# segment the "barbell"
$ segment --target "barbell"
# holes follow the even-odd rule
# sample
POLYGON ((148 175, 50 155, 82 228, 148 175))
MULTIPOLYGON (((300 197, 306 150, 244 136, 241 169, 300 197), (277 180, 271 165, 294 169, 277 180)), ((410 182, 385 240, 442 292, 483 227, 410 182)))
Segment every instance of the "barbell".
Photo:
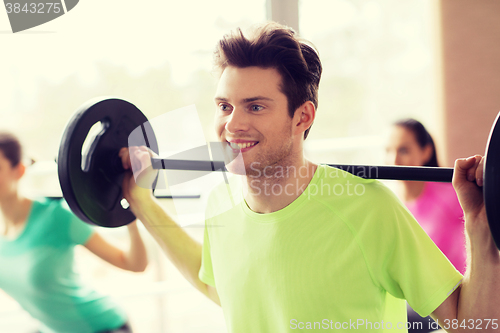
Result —
MULTIPOLYGON (((121 204, 123 198, 122 183, 125 173, 118 155, 120 148, 134 146, 146 146, 158 155, 158 144, 152 128, 144 114, 132 103, 116 98, 98 98, 89 101, 80 106, 69 121, 62 136, 58 157, 58 175, 63 195, 72 211, 85 222, 105 227, 118 227, 132 222, 135 218, 131 210, 121 204), (92 126, 98 122, 102 123, 102 128, 84 149, 83 145, 92 126)), ((490 229, 496 245, 500 248, 500 112, 490 130, 485 156, 483 194, 490 229)), ((344 170, 362 178, 416 181, 452 182, 453 168, 395 166, 383 166, 328 164, 330 166, 344 170)), ((204 160, 196 160, 177 158, 173 157, 166 159, 152 156, 151 162, 154 169, 162 169, 211 172, 216 171, 226 171, 224 159, 204 160)))

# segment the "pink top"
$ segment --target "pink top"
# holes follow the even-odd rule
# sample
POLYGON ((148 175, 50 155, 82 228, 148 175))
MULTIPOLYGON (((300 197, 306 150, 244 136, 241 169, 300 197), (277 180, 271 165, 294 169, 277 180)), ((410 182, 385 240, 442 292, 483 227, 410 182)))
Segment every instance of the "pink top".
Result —
POLYGON ((405 203, 408 208, 422 227, 434 242, 460 272, 464 274, 466 266, 466 258, 463 211, 459 203, 457 196, 451 183, 427 182, 422 193, 417 200, 405 203))

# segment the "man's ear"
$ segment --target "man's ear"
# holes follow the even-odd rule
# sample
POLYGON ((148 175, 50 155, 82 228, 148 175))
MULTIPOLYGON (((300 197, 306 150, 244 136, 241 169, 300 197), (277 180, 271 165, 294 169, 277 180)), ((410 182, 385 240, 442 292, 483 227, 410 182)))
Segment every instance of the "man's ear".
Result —
POLYGON ((294 116, 293 120, 294 128, 294 134, 299 134, 303 135, 306 130, 311 127, 314 121, 315 117, 315 112, 316 112, 314 104, 310 101, 306 101, 296 110, 294 116))

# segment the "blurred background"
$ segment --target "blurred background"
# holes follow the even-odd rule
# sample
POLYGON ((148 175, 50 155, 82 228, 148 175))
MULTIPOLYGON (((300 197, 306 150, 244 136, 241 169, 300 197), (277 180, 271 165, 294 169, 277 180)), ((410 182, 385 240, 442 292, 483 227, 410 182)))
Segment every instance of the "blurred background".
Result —
MULTIPOLYGON (((194 1, 146 0, 142 1, 116 0, 84 0, 64 16, 28 31, 12 34, 6 12, 0 12, 0 129, 11 130, 21 138, 25 146, 26 157, 38 161, 28 169, 22 188, 31 196, 60 195, 55 161, 62 133, 69 118, 84 101, 97 96, 118 96, 136 104, 151 121, 167 112, 192 104, 196 106, 202 136, 208 141, 215 141, 213 130, 214 95, 217 79, 212 70, 212 53, 217 40, 230 30, 272 19, 291 26, 319 49, 324 71, 320 86, 317 118, 306 142, 306 155, 316 162, 335 163, 382 164, 384 159, 385 136, 391 123, 400 118, 413 117, 423 122, 436 139, 442 166, 451 166, 456 158, 484 152, 490 128, 500 108, 500 20, 500 2, 465 0, 229 0, 194 1)), ((88 283, 97 289, 111 294, 125 307, 136 332, 225 332, 223 312, 188 284, 169 262, 146 231, 142 230, 148 244, 151 264, 143 274, 125 272, 105 264, 81 248, 78 252, 78 268, 88 283)), ((38 325, 16 303, 0 290, 0 332, 33 332, 38 325)), ((201 199, 188 199, 175 205, 198 209, 187 217, 192 220, 186 230, 201 242, 203 237, 203 201, 209 188, 200 182, 187 189, 201 199)), ((98 229, 118 244, 127 239, 126 229, 98 229)), ((195 134, 185 133, 175 140, 188 140, 195 134)))

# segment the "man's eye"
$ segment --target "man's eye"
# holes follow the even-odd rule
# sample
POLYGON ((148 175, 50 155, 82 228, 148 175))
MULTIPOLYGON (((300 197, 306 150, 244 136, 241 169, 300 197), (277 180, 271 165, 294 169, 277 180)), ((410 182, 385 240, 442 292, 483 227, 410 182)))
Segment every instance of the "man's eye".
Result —
POLYGON ((251 107, 251 111, 259 111, 263 109, 263 107, 259 105, 252 105, 251 107))
POLYGON ((231 110, 229 105, 225 104, 220 104, 219 106, 221 111, 229 111, 231 110))

